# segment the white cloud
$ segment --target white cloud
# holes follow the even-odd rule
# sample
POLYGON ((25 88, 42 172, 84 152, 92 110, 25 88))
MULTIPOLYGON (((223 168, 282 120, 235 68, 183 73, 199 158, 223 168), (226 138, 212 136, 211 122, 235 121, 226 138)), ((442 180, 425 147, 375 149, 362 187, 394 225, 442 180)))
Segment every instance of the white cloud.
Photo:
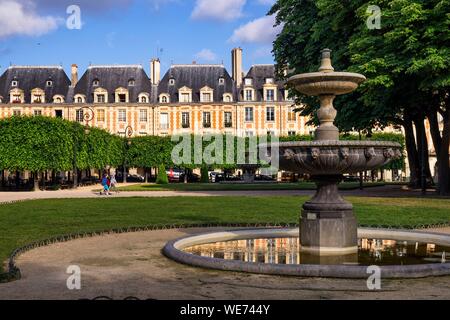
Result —
POLYGON ((35 12, 34 8, 31 4, 27 7, 15 0, 0 0, 0 38, 3 38, 15 35, 38 36, 45 34, 57 29, 62 22, 60 18, 49 16, 40 16, 35 12))
POLYGON ((243 8, 246 3, 246 0, 196 0, 196 4, 190 18, 199 20, 206 19, 213 20, 228 21, 237 19, 243 16, 242 12, 243 8))
POLYGON ((217 59, 217 55, 209 49, 202 49, 201 51, 196 54, 195 53, 195 58, 201 60, 207 61, 209 62, 214 61, 217 59))
POLYGON ((267 16, 253 20, 235 30, 229 41, 239 43, 272 43, 275 39, 277 35, 281 32, 282 26, 274 27, 275 23, 275 15, 271 16, 267 16))

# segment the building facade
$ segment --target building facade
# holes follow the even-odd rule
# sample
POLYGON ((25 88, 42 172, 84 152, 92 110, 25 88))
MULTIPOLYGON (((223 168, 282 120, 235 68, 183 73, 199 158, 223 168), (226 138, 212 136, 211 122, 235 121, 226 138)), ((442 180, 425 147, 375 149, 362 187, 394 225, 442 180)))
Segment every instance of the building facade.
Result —
POLYGON ((22 115, 39 115, 63 118, 72 121, 84 122, 86 112, 93 113, 93 118, 89 124, 106 130, 114 134, 124 135, 127 127, 131 126, 134 135, 173 135, 186 133, 201 134, 229 133, 237 136, 276 135, 281 136, 310 134, 314 129, 306 125, 307 119, 294 112, 293 101, 289 99, 284 83, 276 80, 274 65, 253 65, 245 75, 242 68, 242 49, 236 47, 232 52, 232 72, 231 76, 223 65, 203 65, 194 63, 190 65, 172 65, 161 79, 161 63, 157 58, 150 61, 150 78, 141 65, 89 66, 85 73, 79 78, 77 65, 72 65, 70 79, 60 66, 11 66, 0 76, 0 118, 22 115))

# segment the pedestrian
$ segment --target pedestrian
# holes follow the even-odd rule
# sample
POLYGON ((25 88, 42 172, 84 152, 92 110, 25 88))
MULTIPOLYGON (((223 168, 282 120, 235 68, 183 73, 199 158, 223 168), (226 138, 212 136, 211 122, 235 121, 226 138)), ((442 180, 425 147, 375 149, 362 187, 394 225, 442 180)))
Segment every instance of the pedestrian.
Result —
POLYGON ((117 186, 117 181, 114 174, 113 176, 112 174, 110 181, 110 191, 115 191, 115 193, 118 193, 119 192, 117 186))
POLYGON ((110 181, 107 175, 105 174, 102 179, 102 181, 101 183, 103 187, 103 192, 99 193, 102 195, 104 193, 105 195, 109 195, 110 183, 110 181))

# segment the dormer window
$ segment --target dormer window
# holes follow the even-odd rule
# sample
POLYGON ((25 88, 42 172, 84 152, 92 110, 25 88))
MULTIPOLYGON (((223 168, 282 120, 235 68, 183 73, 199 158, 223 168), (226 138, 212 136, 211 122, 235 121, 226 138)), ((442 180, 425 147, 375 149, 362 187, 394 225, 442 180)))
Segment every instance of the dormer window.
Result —
POLYGON ((135 80, 134 79, 130 79, 128 82, 128 86, 135 86, 135 80))
POLYGON ((80 94, 76 94, 78 95, 75 95, 74 100, 75 103, 85 103, 85 96, 80 94))
POLYGON ((224 85, 225 81, 226 80, 222 77, 220 77, 219 80, 219 85, 224 85))
POLYGON ((138 102, 143 103, 148 103, 149 101, 149 95, 147 93, 143 92, 138 95, 138 102))
POLYGON ((13 103, 23 103, 24 101, 24 94, 23 90, 17 88, 10 90, 10 102, 13 103))
POLYGON ((192 90, 189 88, 185 86, 181 88, 180 87, 178 94, 179 92, 179 102, 184 103, 188 103, 192 102, 192 90))
POLYGON ((167 94, 161 94, 159 98, 160 103, 168 103, 170 102, 169 97, 167 94))
POLYGON ((99 80, 97 79, 95 79, 92 84, 94 86, 99 86, 99 80))
POLYGON ((57 95, 53 97, 53 102, 56 103, 64 103, 64 97, 60 95, 57 95))
POLYGON ((12 88, 13 87, 17 87, 18 85, 18 81, 17 80, 13 80, 11 83, 12 88))
POLYGON ((170 80, 169 78, 169 85, 175 85, 175 79, 171 78, 170 80))
POLYGON ((266 90, 266 101, 275 101, 275 90, 271 89, 267 89, 269 90, 266 90))
POLYGON ((226 102, 232 102, 233 100, 233 98, 231 94, 227 93, 228 94, 224 94, 223 97, 223 101, 226 102))
POLYGON ((118 103, 128 103, 129 101, 129 93, 127 89, 120 87, 115 90, 115 102, 118 103))
POLYGON ((105 89, 101 88, 98 88, 94 90, 94 102, 97 103, 108 103, 108 93, 105 89))
POLYGON ((246 86, 252 86, 253 84, 253 79, 249 78, 245 78, 244 82, 246 86))
POLYGON ((34 103, 41 103, 45 102, 45 93, 42 89, 38 88, 36 88, 31 91, 31 102, 34 103))
POLYGON ((248 89, 244 91, 244 97, 245 101, 253 101, 253 91, 252 89, 248 89))
POLYGON ((47 80, 46 83, 46 87, 52 87, 53 85, 53 81, 49 80, 47 80))

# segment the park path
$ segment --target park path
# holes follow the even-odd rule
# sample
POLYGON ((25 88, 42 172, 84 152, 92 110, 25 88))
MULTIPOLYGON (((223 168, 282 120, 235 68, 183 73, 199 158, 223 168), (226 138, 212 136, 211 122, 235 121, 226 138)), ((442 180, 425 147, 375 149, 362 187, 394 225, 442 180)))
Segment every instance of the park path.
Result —
MULTIPOLYGON (((268 190, 240 191, 234 191, 138 191, 122 192, 109 196, 115 198, 148 197, 188 197, 233 196, 287 196, 314 195, 314 190, 268 190)), ((100 196, 98 192, 94 192, 93 189, 100 189, 92 187, 83 187, 76 190, 43 191, 37 192, 0 192, 0 204, 29 200, 48 199, 94 198, 105 197, 107 196, 100 196)), ((403 186, 393 185, 387 185, 387 186, 366 188, 363 190, 345 190, 341 191, 341 195, 348 196, 375 197, 421 197, 420 191, 408 190, 404 189, 403 186)), ((428 195, 433 195, 430 191, 428 195)))

